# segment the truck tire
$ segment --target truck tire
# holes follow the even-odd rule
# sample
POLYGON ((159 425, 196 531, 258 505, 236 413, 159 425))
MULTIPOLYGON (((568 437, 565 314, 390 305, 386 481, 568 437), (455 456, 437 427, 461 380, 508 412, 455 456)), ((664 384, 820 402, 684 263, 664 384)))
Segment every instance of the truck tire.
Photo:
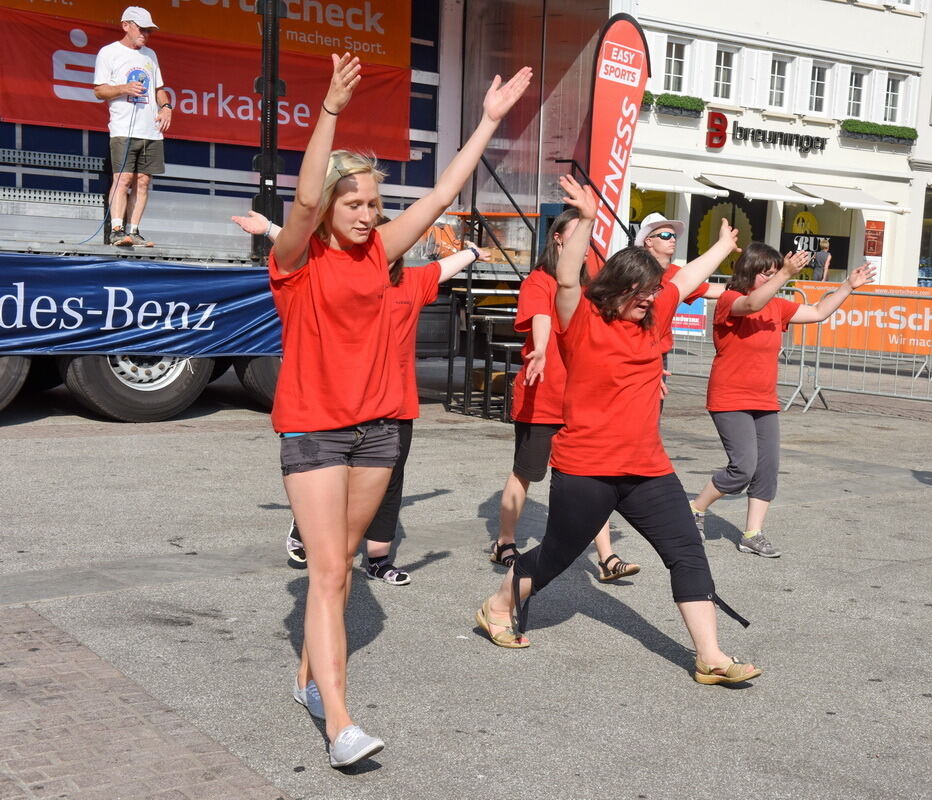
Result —
POLYGON ((58 368, 56 356, 31 356, 31 364, 28 376, 22 390, 23 392, 34 393, 42 392, 57 387, 63 382, 58 368))
POLYGON ((93 355, 63 357, 60 362, 60 369, 66 385, 80 403, 93 412, 119 421, 130 422, 154 422, 171 418, 186 410, 200 395, 209 381, 214 365, 213 358, 189 358, 170 356, 145 356, 119 354, 103 356, 93 355))
POLYGON ((258 356, 256 357, 239 357, 234 359, 234 366, 237 376, 249 395, 266 411, 271 411, 273 403, 278 376, 282 359, 278 356, 258 356))
POLYGON ((30 357, 12 355, 0 357, 0 412, 4 409, 17 395, 25 382, 30 369, 30 357))

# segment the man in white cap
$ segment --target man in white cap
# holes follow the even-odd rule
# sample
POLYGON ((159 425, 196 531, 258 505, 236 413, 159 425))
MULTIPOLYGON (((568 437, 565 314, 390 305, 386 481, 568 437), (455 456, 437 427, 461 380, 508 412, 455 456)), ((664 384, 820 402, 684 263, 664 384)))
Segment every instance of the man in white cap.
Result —
POLYGON ((154 246, 139 232, 139 224, 146 206, 152 175, 164 173, 164 154, 163 135, 170 127, 172 116, 170 98, 165 89, 156 54, 147 45, 150 35, 157 27, 146 9, 131 5, 123 13, 121 20, 123 38, 102 48, 96 58, 94 80, 96 97, 109 102, 110 153, 114 178, 109 200, 112 226, 109 242, 117 246, 154 246))

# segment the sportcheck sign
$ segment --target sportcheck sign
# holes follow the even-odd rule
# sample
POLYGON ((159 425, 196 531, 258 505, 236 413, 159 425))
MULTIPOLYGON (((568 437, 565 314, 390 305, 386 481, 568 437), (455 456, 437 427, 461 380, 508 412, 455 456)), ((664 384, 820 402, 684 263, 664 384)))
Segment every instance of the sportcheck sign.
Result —
POLYGON ((612 17, 603 30, 596 52, 594 68, 588 167, 587 172, 594 187, 598 189, 605 201, 600 200, 592 237, 595 247, 602 256, 607 256, 616 223, 614 216, 621 213, 626 174, 645 85, 650 73, 649 55, 644 34, 637 22, 628 14, 619 14, 612 17))

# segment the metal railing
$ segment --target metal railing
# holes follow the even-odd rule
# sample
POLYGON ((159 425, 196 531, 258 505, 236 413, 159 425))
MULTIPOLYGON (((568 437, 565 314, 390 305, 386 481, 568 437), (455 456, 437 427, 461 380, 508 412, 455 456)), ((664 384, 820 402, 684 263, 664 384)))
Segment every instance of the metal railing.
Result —
POLYGON ((826 391, 926 401, 932 399, 932 297, 904 293, 852 292, 850 297, 865 298, 852 307, 850 300, 825 321, 817 326, 813 375, 813 392, 804 409, 808 410, 818 397, 827 409, 826 391), (902 304, 891 305, 890 300, 908 301, 912 308, 902 304), (845 330, 841 333, 836 330, 843 325, 845 330))

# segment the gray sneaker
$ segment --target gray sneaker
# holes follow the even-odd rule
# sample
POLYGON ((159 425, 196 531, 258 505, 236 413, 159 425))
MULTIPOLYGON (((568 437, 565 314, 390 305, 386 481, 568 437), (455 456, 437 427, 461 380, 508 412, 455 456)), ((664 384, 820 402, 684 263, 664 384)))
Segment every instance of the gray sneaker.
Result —
POLYGON ((752 537, 744 537, 743 535, 738 544, 738 551, 746 553, 754 553, 764 557, 771 558, 780 557, 781 552, 774 547, 763 534, 759 532, 752 537))
POLYGON ((113 228, 110 233, 109 241, 111 245, 116 246, 125 247, 132 246, 133 242, 132 238, 126 233, 125 229, 121 227, 122 228, 113 228))
POLYGON ((339 768, 348 766, 377 753, 384 748, 384 742, 380 739, 367 735, 358 725, 349 725, 342 730, 330 745, 329 750, 330 765, 335 768, 339 768))
POLYGON ((701 541, 704 542, 705 540, 704 524, 705 520, 705 513, 694 512, 694 517, 695 523, 699 533, 701 541))
POLYGON ((137 228, 137 231, 128 234, 131 241, 132 246, 137 247, 154 247, 154 242, 147 239, 137 228))
POLYGON ((315 681, 309 681, 306 687, 302 689, 298 687, 297 677, 295 677, 295 681, 293 689, 293 697, 295 701, 307 708, 311 716, 321 720, 325 720, 325 713, 321 697, 315 681))

